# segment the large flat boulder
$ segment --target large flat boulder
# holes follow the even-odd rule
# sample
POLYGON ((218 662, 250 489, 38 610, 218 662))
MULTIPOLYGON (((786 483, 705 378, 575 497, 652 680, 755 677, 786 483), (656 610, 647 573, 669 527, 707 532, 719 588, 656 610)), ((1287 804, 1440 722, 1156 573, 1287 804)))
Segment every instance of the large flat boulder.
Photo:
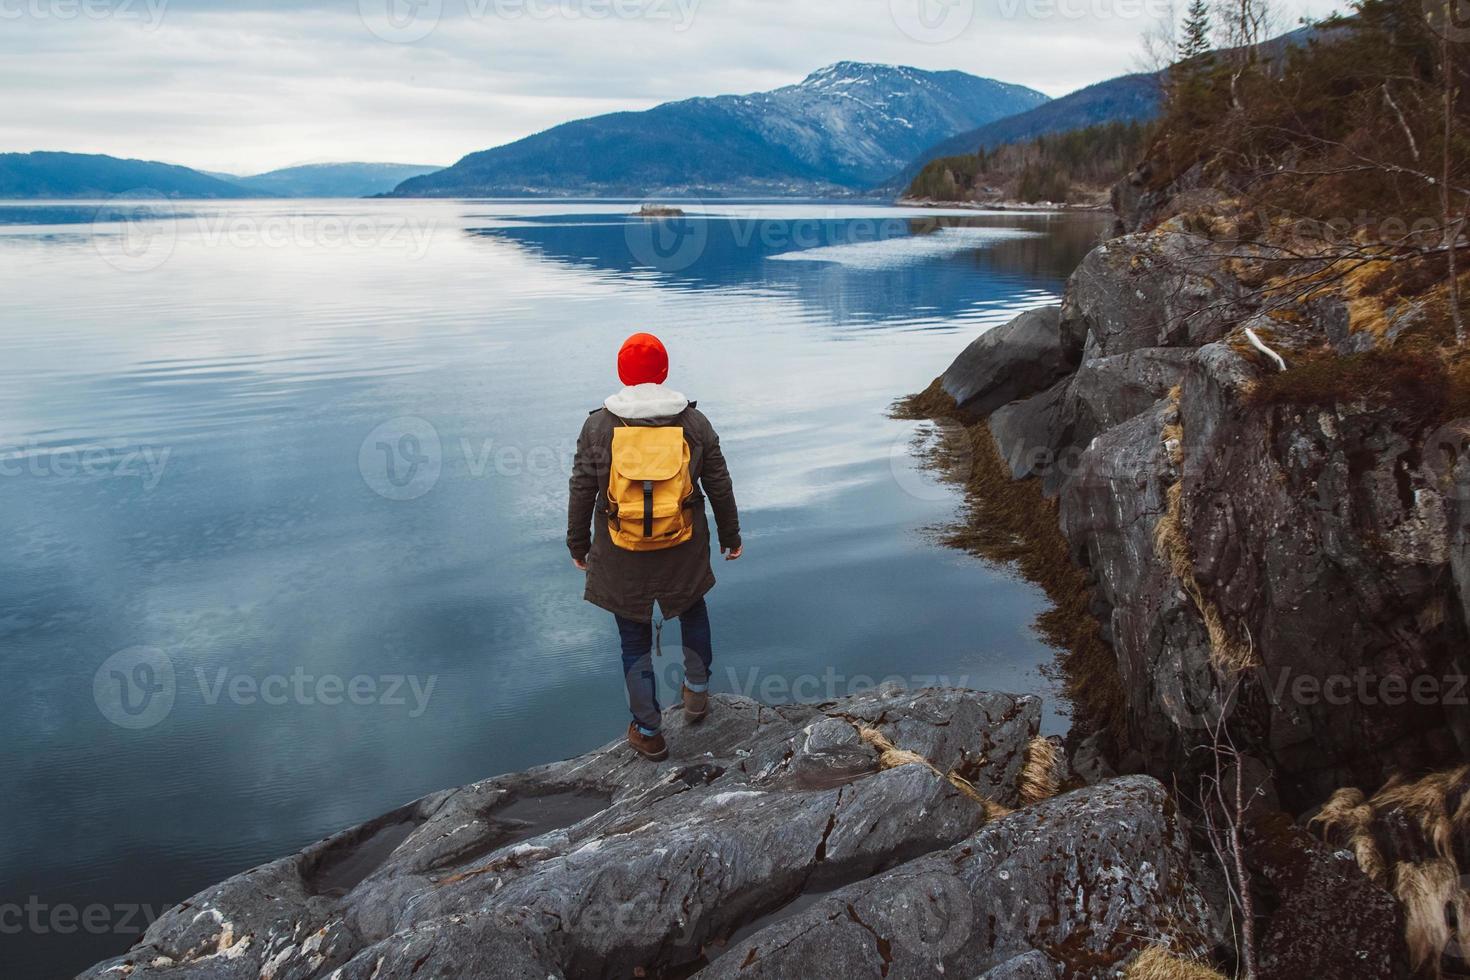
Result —
POLYGON ((990 329, 969 344, 942 375, 941 386, 962 409, 977 416, 985 416, 1007 403, 1043 390, 1076 368, 1082 352, 1081 335, 1070 333, 1062 327, 1059 307, 1052 306, 1024 312, 1007 323, 990 329))
POLYGON ((1072 380, 1069 375, 1040 393, 1009 403, 996 410, 990 417, 989 427, 998 452, 1016 480, 1036 476, 1044 477, 1065 464, 1062 457, 1069 443, 1062 417, 1062 412, 1072 380))
POLYGON ((968 837, 986 821, 986 810, 946 777, 959 769, 981 794, 1003 807, 1016 807, 1026 745, 1040 727, 1038 699, 955 689, 883 689, 825 704, 772 708, 738 696, 716 695, 709 719, 688 727, 674 708, 665 719, 672 753, 663 764, 647 763, 620 741, 573 759, 437 793, 206 890, 160 917, 132 951, 83 973, 85 978, 335 980, 454 977, 624 977, 639 969, 688 969, 714 945, 772 909, 864 878, 968 837), (859 729, 874 729, 916 759, 886 769, 859 729))
POLYGON ((698 976, 702 980, 772 980, 824 976, 897 980, 943 976, 1038 977, 1056 960, 1057 975, 1072 978, 1111 977, 1142 945, 1171 941, 1186 949, 1210 945, 1216 927, 1192 879, 1188 843, 1163 786, 1149 777, 1127 777, 1058 797, 992 822, 958 844, 834 892, 734 944, 698 976))

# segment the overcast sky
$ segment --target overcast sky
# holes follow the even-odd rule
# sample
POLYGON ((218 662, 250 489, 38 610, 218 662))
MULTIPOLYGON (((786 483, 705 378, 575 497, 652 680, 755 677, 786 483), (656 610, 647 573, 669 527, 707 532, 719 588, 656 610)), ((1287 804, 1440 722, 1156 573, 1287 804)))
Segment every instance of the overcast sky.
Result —
MULTIPOLYGON (((1139 67, 1140 34, 1165 11, 1167 0, 0 0, 0 151, 63 150, 162 160, 241 175, 307 162, 362 160, 441 164, 574 118, 698 95, 758 91, 796 82, 818 67, 843 59, 961 70, 1028 85, 1054 96, 1139 67)), ((1321 17, 1341 5, 1333 0, 1278 0, 1287 27, 1302 15, 1321 17)))

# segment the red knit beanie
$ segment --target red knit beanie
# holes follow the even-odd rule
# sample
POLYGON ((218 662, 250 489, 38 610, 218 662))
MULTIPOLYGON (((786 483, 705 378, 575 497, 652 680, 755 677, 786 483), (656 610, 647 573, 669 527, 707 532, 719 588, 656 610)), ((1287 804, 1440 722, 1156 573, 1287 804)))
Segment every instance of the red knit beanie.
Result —
POLYGON ((658 338, 649 333, 635 333, 624 342, 618 354, 617 362, 619 378, 624 385, 631 386, 646 383, 662 383, 668 376, 668 358, 666 350, 658 338))

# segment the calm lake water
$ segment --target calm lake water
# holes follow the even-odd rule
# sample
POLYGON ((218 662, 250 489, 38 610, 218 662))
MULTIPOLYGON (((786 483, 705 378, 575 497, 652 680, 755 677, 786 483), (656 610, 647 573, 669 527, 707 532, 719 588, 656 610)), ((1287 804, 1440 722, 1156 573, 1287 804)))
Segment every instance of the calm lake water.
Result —
MULTIPOLYGON (((1050 693, 1039 668, 1051 655, 1030 629, 1043 601, 1035 588, 937 544, 926 530, 955 517, 957 495, 917 467, 910 446, 925 427, 885 417, 893 398, 924 387, 976 333, 1051 300, 1102 228, 1094 216, 963 215, 846 204, 688 205, 699 216, 663 224, 627 217, 628 203, 298 201, 234 203, 0 204, 0 533, 0 681, 7 696, 0 718, 0 975, 61 977, 130 946, 149 917, 206 885, 433 790, 586 751, 620 735, 627 722, 612 616, 581 601, 582 580, 563 547, 567 469, 581 421, 615 387, 614 350, 634 330, 660 334, 672 354, 671 384, 696 399, 720 431, 741 507, 746 558, 716 565, 714 687, 776 701, 835 697, 887 679, 1050 693)), ((664 683, 676 685, 679 657, 664 653, 664 683)))

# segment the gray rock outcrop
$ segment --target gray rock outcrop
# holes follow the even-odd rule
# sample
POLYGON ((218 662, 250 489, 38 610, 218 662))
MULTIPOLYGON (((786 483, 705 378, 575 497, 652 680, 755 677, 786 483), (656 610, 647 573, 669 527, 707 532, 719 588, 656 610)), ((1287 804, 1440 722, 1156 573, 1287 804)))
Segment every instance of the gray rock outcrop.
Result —
POLYGON ((902 980, 943 976, 1045 977, 1109 977, 1152 937, 1167 936, 1184 945, 1201 943, 1215 931, 1209 911, 1190 881, 1190 850, 1162 785, 1147 777, 1128 777, 1062 796, 993 822, 960 843, 844 888, 733 946, 703 975, 715 980, 832 976, 902 980))
POLYGON ((1128 743, 1161 779, 1200 763, 1200 746, 1228 689, 1236 689, 1231 722, 1255 757, 1277 774, 1281 801, 1300 812, 1342 785, 1379 785, 1388 777, 1470 753, 1470 701, 1464 688, 1469 533, 1464 532, 1467 431, 1427 418, 1418 405, 1357 399, 1350 390, 1328 403, 1260 403, 1251 393, 1279 368, 1246 340, 1247 326, 1293 361, 1320 348, 1349 353, 1392 346, 1405 313, 1391 311, 1380 331, 1353 330, 1343 303, 1320 297, 1266 315, 1260 294, 1240 281, 1242 247, 1221 248, 1172 217, 1148 232, 1125 235, 1094 248, 1069 280, 1055 331, 1038 329, 1030 312, 974 341, 943 377, 946 391, 967 396, 970 411, 987 416, 997 450, 1015 478, 1037 477, 1044 495, 1058 498, 1060 525, 1078 562, 1086 568, 1127 701, 1128 743), (1058 377, 1056 345, 1035 353, 1041 335, 1082 344, 1075 369, 1058 377), (1245 673, 1225 675, 1221 665, 1248 663, 1245 673), (1000 385, 1002 375, 1029 383, 1000 385))
POLYGON ((1223 262, 1213 256, 1209 240, 1175 229, 1153 233, 1128 235, 1105 242, 1090 252, 1070 278, 1060 314, 1066 332, 1085 336, 1085 355, 1088 359, 1108 357, 1147 347, 1196 347, 1221 338, 1245 313, 1245 291, 1223 262))
POLYGON ((941 383, 945 391, 962 409, 985 416, 1004 404, 1040 391, 1076 368, 1081 355, 1081 336, 1064 329, 1058 307, 1045 307, 1027 311, 1005 324, 990 329, 968 345, 943 374, 941 383))
MULTIPOLYGON (((1085 950, 1091 977, 1127 955, 1126 934, 1146 928, 1206 932, 1171 810, 1158 783, 1134 777, 987 820, 987 810, 948 777, 954 772, 1002 812, 1020 806, 1018 783, 1041 713, 1036 698, 937 688, 911 692, 886 688, 819 706, 765 707, 744 698, 717 694, 710 719, 692 728, 669 712, 671 758, 659 765, 640 760, 621 742, 566 761, 437 793, 202 892, 158 918, 134 950, 82 974, 89 980, 122 977, 175 980, 620 977, 668 973, 716 977, 737 971, 747 948, 771 949, 772 939, 830 909, 836 897, 883 927, 899 977, 939 959, 1017 973, 1049 962, 1026 954, 1053 948, 1085 950), (873 729, 910 756, 885 766, 860 729, 873 729), (953 898, 941 922, 922 902, 953 898), (956 941, 934 947, 936 925, 956 941)), ((865 938, 841 954, 883 973, 876 936, 849 918, 836 924, 865 938)), ((772 956, 760 964, 761 976, 810 976, 772 956)))

